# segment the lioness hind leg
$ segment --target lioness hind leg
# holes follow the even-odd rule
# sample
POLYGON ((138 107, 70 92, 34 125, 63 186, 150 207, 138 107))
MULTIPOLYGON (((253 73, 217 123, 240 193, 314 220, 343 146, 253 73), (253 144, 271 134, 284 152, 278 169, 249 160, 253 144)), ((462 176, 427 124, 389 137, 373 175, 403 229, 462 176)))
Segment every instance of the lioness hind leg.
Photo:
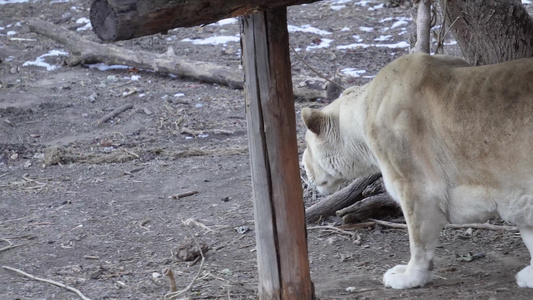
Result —
POLYGON ((402 208, 408 227, 411 256, 409 263, 406 265, 399 265, 388 270, 384 275, 383 279, 385 286, 397 289, 403 289, 424 286, 430 279, 435 249, 437 245, 440 232, 447 220, 438 205, 439 201, 437 198, 427 197, 422 198, 416 193, 404 191, 399 194, 402 208))
POLYGON ((516 276, 517 284, 521 287, 533 288, 533 266, 532 268, 533 262, 533 228, 526 227, 524 228, 520 228, 520 232, 523 240, 526 246, 530 253, 531 257, 530 265, 521 270, 516 276))

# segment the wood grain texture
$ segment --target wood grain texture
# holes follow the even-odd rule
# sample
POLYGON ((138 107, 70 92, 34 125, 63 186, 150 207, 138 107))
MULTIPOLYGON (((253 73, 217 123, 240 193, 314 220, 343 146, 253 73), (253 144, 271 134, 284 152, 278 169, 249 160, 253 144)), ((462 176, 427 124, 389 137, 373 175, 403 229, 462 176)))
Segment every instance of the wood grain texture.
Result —
POLYGON ((314 2, 319 0, 275 0, 271 1, 263 0, 159 0, 155 1, 141 0, 93 0, 90 10, 90 18, 94 31, 103 41, 108 42, 123 40, 159 33, 163 33, 171 29, 179 27, 187 27, 212 23, 225 18, 241 16, 272 8, 314 2))
POLYGON ((279 8, 241 18, 243 54, 243 62, 245 73, 245 89, 254 199, 254 212, 256 224, 256 237, 258 257, 259 282, 259 299, 313 299, 314 295, 309 269, 302 189, 300 179, 296 135, 296 126, 290 68, 286 8, 279 8))

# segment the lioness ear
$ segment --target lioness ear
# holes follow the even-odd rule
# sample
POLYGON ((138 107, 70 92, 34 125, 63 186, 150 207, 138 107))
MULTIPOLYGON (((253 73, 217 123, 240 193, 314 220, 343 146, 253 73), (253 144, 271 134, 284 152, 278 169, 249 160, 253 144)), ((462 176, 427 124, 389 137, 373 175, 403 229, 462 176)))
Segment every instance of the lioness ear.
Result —
POLYGON ((301 116, 304 123, 307 128, 312 132, 318 135, 320 134, 327 122, 327 117, 324 113, 319 110, 306 107, 301 110, 301 116))

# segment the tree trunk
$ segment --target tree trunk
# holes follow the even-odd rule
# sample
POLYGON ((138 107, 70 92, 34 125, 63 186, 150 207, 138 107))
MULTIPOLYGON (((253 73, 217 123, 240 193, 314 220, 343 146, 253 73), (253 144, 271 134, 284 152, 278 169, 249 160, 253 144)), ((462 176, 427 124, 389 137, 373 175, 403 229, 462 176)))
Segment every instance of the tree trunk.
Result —
POLYGON ((533 56, 533 20, 529 15, 520 0, 441 0, 441 5, 446 11, 446 22, 455 36, 465 58, 473 65, 480 65, 491 64, 533 56))
POLYGON ((103 41, 108 42, 123 40, 164 32, 177 27, 187 27, 212 23, 221 19, 254 13, 277 7, 314 2, 319 0, 275 0, 271 1, 265 0, 192 0, 186 1, 164 0, 151 1, 143 0, 93 0, 90 11, 90 18, 94 31, 103 41))

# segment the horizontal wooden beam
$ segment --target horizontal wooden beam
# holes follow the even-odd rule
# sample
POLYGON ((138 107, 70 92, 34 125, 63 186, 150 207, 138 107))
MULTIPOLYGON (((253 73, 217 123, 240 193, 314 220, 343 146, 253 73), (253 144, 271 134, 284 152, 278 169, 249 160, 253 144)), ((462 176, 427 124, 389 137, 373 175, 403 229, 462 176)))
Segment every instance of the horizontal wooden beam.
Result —
POLYGON ((319 0, 194 0, 158 0, 154 1, 142 0, 93 0, 90 11, 90 18, 94 31, 103 41, 108 42, 131 39, 168 31, 173 28, 193 26, 212 23, 225 18, 241 16, 278 7, 315 2, 319 0))

